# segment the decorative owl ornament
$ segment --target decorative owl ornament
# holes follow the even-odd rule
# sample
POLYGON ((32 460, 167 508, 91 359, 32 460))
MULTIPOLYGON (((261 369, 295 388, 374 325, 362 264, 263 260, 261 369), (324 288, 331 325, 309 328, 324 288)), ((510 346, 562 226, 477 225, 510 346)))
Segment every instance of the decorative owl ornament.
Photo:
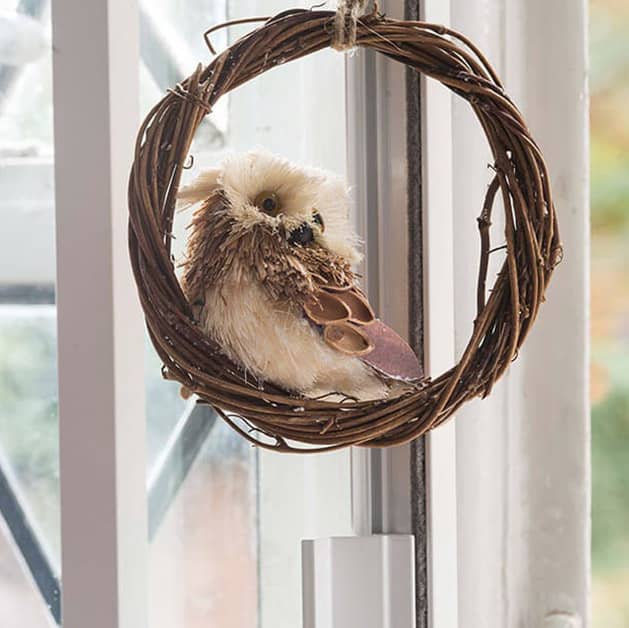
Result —
POLYGON ((312 398, 340 395, 360 400, 377 400, 415 387, 423 374, 413 350, 392 330, 376 317, 364 293, 358 287, 352 266, 360 260, 357 237, 350 225, 348 191, 341 179, 319 170, 300 168, 279 157, 258 151, 227 158, 219 168, 207 171, 178 193, 181 209, 200 203, 191 220, 182 280, 183 289, 204 332, 219 345, 227 356, 254 378, 274 384, 290 392, 312 398))

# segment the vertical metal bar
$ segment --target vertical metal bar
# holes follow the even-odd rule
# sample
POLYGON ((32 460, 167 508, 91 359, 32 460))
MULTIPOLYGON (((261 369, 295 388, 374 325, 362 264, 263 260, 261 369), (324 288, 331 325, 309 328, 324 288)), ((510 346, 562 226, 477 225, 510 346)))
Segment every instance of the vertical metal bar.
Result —
MULTIPOLYGON (((406 147, 407 163, 408 263, 408 274, 409 342, 421 360, 425 370, 424 356, 423 275, 423 219, 422 142, 421 79, 418 73, 406 68, 406 88, 407 130, 406 147)), ((415 628, 428 628, 428 553, 427 530, 426 475, 425 455, 426 451, 426 440, 423 436, 410 444, 411 508, 412 531, 415 539, 415 628)), ((405 20, 419 20, 422 12, 420 0, 405 0, 405 20)))
POLYGON ((62 568, 62 607, 64 628, 145 628, 146 617, 147 520, 143 359, 143 333, 140 313, 128 263, 126 193, 128 172, 138 120, 138 0, 56 0, 52 7, 53 36, 57 270, 62 568))

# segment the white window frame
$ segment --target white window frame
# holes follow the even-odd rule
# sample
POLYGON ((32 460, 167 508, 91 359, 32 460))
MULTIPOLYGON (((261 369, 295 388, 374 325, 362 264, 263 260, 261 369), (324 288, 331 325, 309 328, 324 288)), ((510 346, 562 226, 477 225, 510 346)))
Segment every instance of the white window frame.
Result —
MULTIPOLYGON (((519 625, 570 628, 590 626, 590 450, 588 376, 589 231, 587 57, 587 9, 585 0, 544 1, 484 0, 471 4, 462 0, 451 1, 451 26, 466 33, 486 52, 505 82, 507 92, 518 104, 543 151, 549 167, 565 255, 552 280, 537 321, 517 361, 487 400, 472 403, 459 410, 456 423, 459 583, 459 611, 467 626, 494 628, 519 625)), ((471 331, 470 322, 474 317, 469 278, 477 263, 477 247, 464 228, 470 218, 470 199, 478 199, 480 181, 487 181, 486 148, 465 103, 455 101, 453 113, 455 325, 456 350, 459 354, 471 331)))
POLYGON ((138 0, 55 0, 52 5, 53 38, 57 278, 59 413, 61 506, 62 621, 64 628, 138 628, 147 625, 147 520, 143 354, 143 326, 127 253, 127 181, 138 123, 138 72, 139 45, 138 0))
MULTIPOLYGON (((367 261, 363 270, 369 295, 381 317, 407 338, 410 334, 409 299, 408 175, 407 134, 407 85, 405 68, 372 53, 361 51, 348 61, 348 149, 358 211, 363 210, 365 215, 358 218, 365 244, 367 261)), ((415 534, 425 526, 427 538, 416 537, 417 568, 423 571, 415 574, 418 585, 415 604, 417 628, 457 626, 457 605, 451 603, 457 594, 457 549, 455 460, 456 446, 454 422, 426 436, 425 445, 396 447, 379 451, 355 449, 351 452, 355 464, 355 533, 387 535, 415 534), (424 455, 423 486, 418 488, 414 482, 423 471, 415 469, 413 458, 424 455), (425 502, 417 510, 412 507, 413 500, 425 502)), ((422 81, 421 172, 413 173, 422 179, 424 321, 424 361, 427 372, 439 372, 448 368, 454 361, 453 322, 453 273, 448 271, 452 264, 452 209, 450 186, 441 184, 452 176, 448 143, 441 140, 451 134, 450 97, 445 90, 422 81)), ((419 6, 399 0, 389 0, 380 6, 388 15, 400 16, 417 11, 424 19, 448 23, 447 3, 427 2, 419 6)))
MULTIPOLYGON (((587 395, 588 193, 585 2, 481 0, 472 7, 463 0, 424 0, 421 13, 427 20, 446 22, 467 33, 489 54, 545 151, 549 163, 567 256, 555 275, 536 328, 516 364, 489 399, 459 410, 457 419, 428 436, 426 450, 429 627, 434 628, 487 628, 521 625, 573 628, 589 626, 589 408, 587 395)), ((138 0, 54 0, 56 180, 62 526, 63 628, 140 628, 146 625, 146 582, 147 550, 141 319, 126 255, 126 180, 137 123, 138 0)), ((423 94, 424 262, 427 367, 430 373, 448 368, 470 334, 469 270, 477 265, 477 252, 464 231, 480 203, 486 172, 478 157, 486 148, 464 112, 465 104, 456 102, 440 87, 425 81, 423 94)), ((378 453, 353 452, 354 533, 359 536, 413 532, 409 446, 378 453)), ((363 200, 380 226, 386 208, 406 207, 404 70, 376 60, 378 185, 363 200)), ((400 242, 406 230, 402 213, 390 214, 385 230, 365 230, 368 252, 377 233, 380 262, 366 272, 370 296, 380 303, 380 313, 403 333, 409 329, 406 294, 380 279, 408 269, 400 242)), ((350 131, 349 154, 368 138, 359 131, 369 85, 359 55, 349 61, 348 106, 355 116, 350 131)), ((367 191, 367 165, 355 159, 349 176, 367 191)), ((402 5, 388 2, 387 14, 402 16, 402 5)))

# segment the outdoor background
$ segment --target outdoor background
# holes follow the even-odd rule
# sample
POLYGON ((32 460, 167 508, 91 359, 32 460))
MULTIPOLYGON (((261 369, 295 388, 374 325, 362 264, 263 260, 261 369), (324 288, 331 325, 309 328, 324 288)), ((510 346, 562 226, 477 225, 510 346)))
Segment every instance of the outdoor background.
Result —
POLYGON ((591 150, 592 250, 591 254, 592 400, 593 523, 593 628, 629 628, 629 226, 629 3, 625 0, 591 0, 590 45, 591 49, 591 150))

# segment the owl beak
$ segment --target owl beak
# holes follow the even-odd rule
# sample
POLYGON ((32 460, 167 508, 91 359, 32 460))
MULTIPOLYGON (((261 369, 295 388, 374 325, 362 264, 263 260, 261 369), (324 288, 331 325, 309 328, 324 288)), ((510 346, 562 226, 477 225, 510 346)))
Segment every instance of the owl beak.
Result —
POLYGON ((311 220, 302 222, 299 226, 292 230, 289 234, 288 240, 290 244, 307 245, 315 240, 315 233, 323 233, 325 229, 324 221, 318 211, 313 210, 311 220))
POLYGON ((291 244, 305 245, 310 243, 314 241, 314 233, 312 227, 307 222, 303 222, 289 233, 288 242, 291 244))
POLYGON ((320 229, 321 233, 325 232, 325 225, 323 219, 321 215, 318 211, 314 210, 313 211, 313 221, 320 229))

